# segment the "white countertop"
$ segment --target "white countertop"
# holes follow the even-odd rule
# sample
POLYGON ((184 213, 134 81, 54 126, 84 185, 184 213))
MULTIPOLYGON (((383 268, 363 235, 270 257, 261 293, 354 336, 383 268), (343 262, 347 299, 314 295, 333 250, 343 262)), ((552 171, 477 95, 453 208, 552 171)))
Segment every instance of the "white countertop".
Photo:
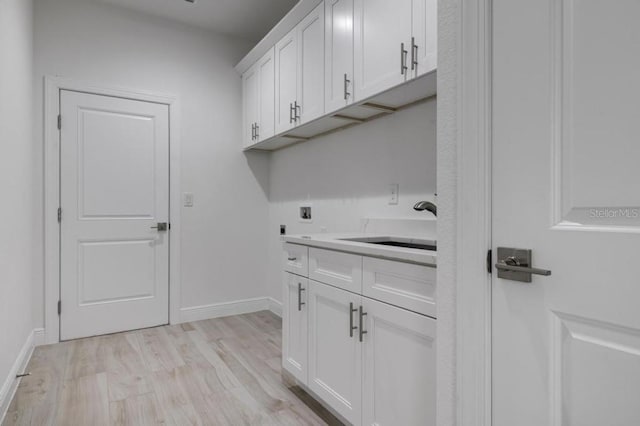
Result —
POLYGON ((285 242, 333 250, 394 260, 416 263, 435 267, 437 263, 437 252, 428 250, 380 245, 363 242, 349 241, 343 239, 362 238, 374 239, 381 238, 391 238, 406 242, 435 244, 434 240, 416 239, 405 236, 397 236, 386 234, 355 233, 347 234, 330 234, 293 235, 286 235, 282 238, 285 242))

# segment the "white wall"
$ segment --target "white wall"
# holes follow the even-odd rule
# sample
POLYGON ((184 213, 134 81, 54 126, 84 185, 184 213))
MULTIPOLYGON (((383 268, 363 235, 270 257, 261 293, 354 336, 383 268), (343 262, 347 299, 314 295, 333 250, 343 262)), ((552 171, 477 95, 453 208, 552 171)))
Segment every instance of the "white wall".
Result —
POLYGON ((22 348, 33 329, 32 291, 34 280, 42 266, 38 261, 42 250, 37 232, 41 218, 37 211, 38 193, 36 189, 39 166, 32 130, 33 124, 32 70, 33 60, 32 28, 33 20, 31 0, 0 0, 0 148, 0 193, 3 197, 0 212, 0 333, 0 395, 4 384, 13 383, 13 377, 7 377, 22 348))
POLYGON ((403 218, 424 218, 431 213, 413 211, 413 205, 420 200, 432 200, 436 189, 436 99, 432 98, 426 102, 385 117, 272 153, 270 169, 269 257, 268 295, 276 300, 281 301, 281 242, 279 236, 279 225, 286 224, 288 234, 319 233, 325 228, 330 233, 359 231, 363 217, 403 218), (299 204, 307 201, 312 203, 313 223, 299 223, 298 218, 299 204), (389 186, 392 182, 399 184, 399 205, 388 205, 389 186))
MULTIPOLYGON (((244 155, 240 149, 241 103, 241 81, 233 67, 251 46, 247 42, 226 38, 201 30, 97 2, 73 0, 35 0, 35 85, 37 108, 35 123, 38 136, 42 134, 42 99, 44 75, 54 75, 109 86, 121 87, 179 95, 181 104, 182 191, 195 193, 195 207, 182 209, 182 307, 190 307, 263 296, 266 271, 265 253, 268 212, 266 191, 268 183, 268 158, 261 154, 244 155)), ((38 321, 42 323, 42 287, 37 294, 39 310, 38 321)))

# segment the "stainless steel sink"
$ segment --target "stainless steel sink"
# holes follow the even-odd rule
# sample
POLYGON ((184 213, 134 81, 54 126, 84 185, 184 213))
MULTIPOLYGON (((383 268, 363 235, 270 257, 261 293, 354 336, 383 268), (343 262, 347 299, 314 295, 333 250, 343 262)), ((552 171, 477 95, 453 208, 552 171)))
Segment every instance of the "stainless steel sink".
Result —
POLYGON ((363 238, 351 238, 341 239, 345 241, 359 242, 363 243, 379 245, 426 250, 433 251, 437 251, 437 246, 436 241, 393 237, 365 237, 363 238))

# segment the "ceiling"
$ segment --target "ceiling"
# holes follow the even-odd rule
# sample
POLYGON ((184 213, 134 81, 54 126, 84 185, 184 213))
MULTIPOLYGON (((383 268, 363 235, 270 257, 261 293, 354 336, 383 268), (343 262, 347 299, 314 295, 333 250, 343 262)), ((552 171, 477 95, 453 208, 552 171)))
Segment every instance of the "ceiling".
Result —
POLYGON ((288 12, 292 9, 299 0, 196 0, 194 5, 184 0, 99 0, 103 2, 167 18, 187 24, 209 29, 218 33, 241 38, 257 42, 288 12))

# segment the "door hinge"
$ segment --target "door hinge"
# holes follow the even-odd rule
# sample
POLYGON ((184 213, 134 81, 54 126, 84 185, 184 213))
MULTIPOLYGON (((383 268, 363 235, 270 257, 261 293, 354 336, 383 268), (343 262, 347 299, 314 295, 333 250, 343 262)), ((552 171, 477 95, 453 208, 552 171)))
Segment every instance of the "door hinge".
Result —
POLYGON ((61 315, 61 300, 59 300, 57 304, 57 307, 58 315, 61 315))
POLYGON ((61 130, 62 120, 62 118, 60 114, 59 114, 57 118, 57 126, 59 130, 61 130))
POLYGON ((490 274, 492 273, 492 251, 490 248, 487 252, 486 263, 487 272, 490 274))
POLYGON ((57 211, 57 219, 58 223, 61 223, 62 215, 62 210, 60 206, 57 211))

